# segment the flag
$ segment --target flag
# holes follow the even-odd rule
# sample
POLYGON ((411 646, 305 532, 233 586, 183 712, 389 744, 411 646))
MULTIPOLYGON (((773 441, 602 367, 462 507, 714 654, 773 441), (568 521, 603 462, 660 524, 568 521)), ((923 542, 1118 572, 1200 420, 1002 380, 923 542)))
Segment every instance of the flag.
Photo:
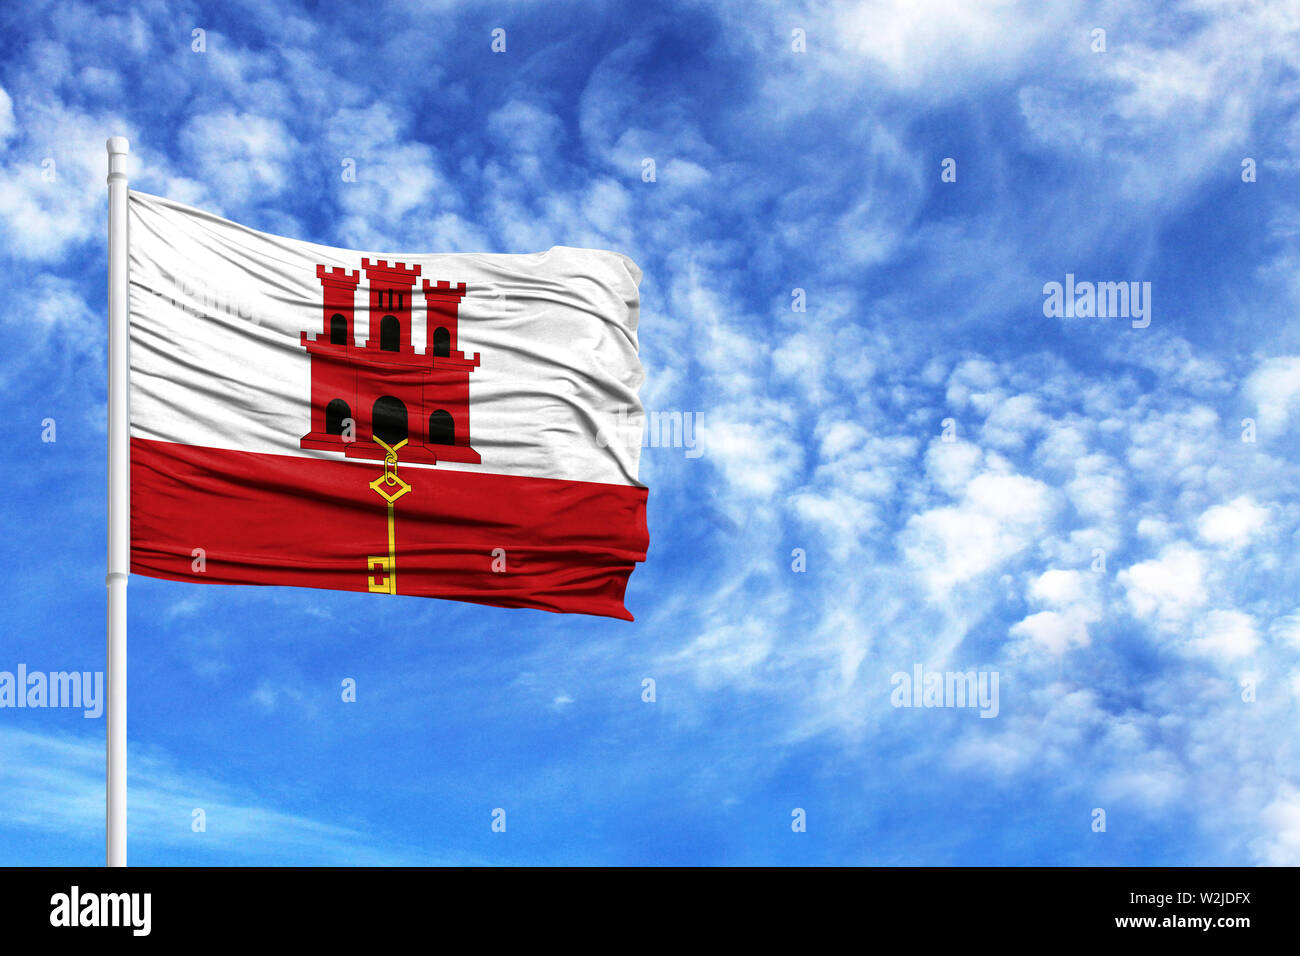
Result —
POLYGON ((646 490, 638 478, 642 418, 637 332, 640 268, 622 254, 558 246, 536 254, 405 254, 356 252, 263 233, 176 202, 133 191, 129 193, 131 570, 137 574, 191 582, 312 587, 431 597, 632 619, 623 603, 628 577, 647 551, 646 490))

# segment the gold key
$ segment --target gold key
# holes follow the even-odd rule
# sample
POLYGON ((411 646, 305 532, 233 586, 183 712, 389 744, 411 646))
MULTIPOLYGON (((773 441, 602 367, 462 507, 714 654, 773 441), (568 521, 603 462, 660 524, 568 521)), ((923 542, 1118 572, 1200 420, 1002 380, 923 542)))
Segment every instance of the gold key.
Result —
POLYGON ((397 474, 398 458, 397 451, 408 443, 407 438, 391 446, 373 434, 371 438, 386 450, 384 474, 371 481, 368 486, 387 501, 388 556, 368 556, 367 561, 367 574, 368 590, 373 593, 383 593, 396 594, 395 509, 396 500, 411 490, 411 486, 397 474))

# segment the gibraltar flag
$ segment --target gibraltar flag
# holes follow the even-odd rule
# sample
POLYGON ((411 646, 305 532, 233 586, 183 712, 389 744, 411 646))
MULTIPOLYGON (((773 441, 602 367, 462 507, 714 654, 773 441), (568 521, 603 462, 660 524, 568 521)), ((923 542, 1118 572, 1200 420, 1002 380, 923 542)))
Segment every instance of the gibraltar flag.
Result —
POLYGON ((647 551, 646 489, 638 480, 640 442, 617 440, 615 434, 638 434, 642 419, 637 333, 640 269, 617 253, 562 247, 535 254, 389 254, 356 252, 265 234, 172 201, 129 193, 131 489, 132 572, 190 582, 301 586, 422 596, 632 619, 623 602, 628 576, 647 551))

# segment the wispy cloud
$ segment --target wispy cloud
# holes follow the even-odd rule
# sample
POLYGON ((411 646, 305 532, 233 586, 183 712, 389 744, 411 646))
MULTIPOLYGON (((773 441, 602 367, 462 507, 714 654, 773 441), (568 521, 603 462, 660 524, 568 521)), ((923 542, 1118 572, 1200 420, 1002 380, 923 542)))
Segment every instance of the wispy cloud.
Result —
MULTIPOLYGON (((136 749, 129 756, 129 839, 132 846, 149 854, 167 849, 183 851, 187 859, 215 864, 280 861, 306 865, 425 865, 431 860, 416 851, 376 842, 373 835, 361 830, 275 809, 255 794, 179 768, 160 755, 136 749)), ((33 732, 10 728, 0 730, 0 805, 6 828, 38 830, 61 835, 102 833, 104 822, 104 746, 102 738, 33 732)))

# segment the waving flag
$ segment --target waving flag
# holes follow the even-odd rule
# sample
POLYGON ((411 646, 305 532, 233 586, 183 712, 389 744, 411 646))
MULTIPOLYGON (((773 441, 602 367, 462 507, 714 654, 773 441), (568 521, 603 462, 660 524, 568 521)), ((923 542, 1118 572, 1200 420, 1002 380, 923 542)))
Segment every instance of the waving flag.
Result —
POLYGON ((138 574, 193 582, 302 586, 432 597, 632 619, 622 602, 629 574, 647 552, 646 489, 638 480, 640 443, 612 439, 613 433, 636 433, 642 417, 637 336, 639 268, 617 253, 562 247, 528 255, 444 255, 355 252, 265 234, 177 203, 132 191, 129 196, 131 570, 138 574))

